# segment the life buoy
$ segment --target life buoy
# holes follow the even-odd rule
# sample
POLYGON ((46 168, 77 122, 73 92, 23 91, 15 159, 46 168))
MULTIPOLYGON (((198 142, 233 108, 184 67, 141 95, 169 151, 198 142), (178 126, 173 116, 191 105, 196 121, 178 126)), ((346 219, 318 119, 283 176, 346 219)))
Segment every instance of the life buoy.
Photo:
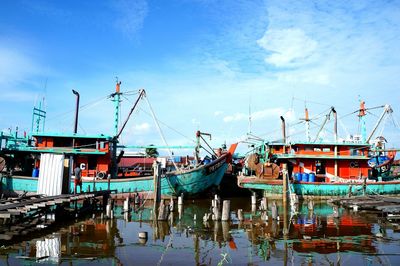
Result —
POLYGON ((106 177, 106 172, 102 171, 100 172, 98 172, 97 175, 98 178, 103 179, 106 177))

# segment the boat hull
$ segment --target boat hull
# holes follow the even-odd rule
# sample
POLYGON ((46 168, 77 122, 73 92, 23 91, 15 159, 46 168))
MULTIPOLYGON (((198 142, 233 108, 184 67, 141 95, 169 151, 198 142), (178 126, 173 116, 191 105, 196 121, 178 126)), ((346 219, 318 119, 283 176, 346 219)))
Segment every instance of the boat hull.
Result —
MULTIPOLYGON (((351 182, 347 183, 339 182, 298 182, 290 183, 288 188, 293 194, 293 192, 300 197, 306 198, 310 197, 315 198, 327 199, 337 197, 342 197, 350 195, 350 194, 354 196, 367 194, 365 195, 400 195, 400 180, 394 181, 368 182, 366 184, 365 190, 362 182, 351 182)), ((257 190, 262 190, 264 195, 264 196, 272 198, 282 198, 283 188, 283 184, 282 180, 265 180, 248 177, 238 179, 238 184, 240 187, 257 190)))
MULTIPOLYGON (((186 195, 193 195, 198 194, 214 186, 218 186, 220 183, 228 165, 226 156, 223 156, 209 164, 204 165, 189 171, 179 172, 168 174, 161 176, 160 181, 161 195, 166 196, 177 196, 183 193, 186 195)), ((154 180, 153 176, 117 179, 105 180, 99 180, 93 181, 83 180, 82 185, 83 191, 97 190, 106 190, 108 189, 115 190, 119 193, 128 192, 149 193, 154 191, 154 180)), ((36 193, 38 184, 38 178, 17 176, 2 178, 2 192, 29 192, 36 193)), ((74 187, 73 180, 70 183, 71 190, 74 187)))

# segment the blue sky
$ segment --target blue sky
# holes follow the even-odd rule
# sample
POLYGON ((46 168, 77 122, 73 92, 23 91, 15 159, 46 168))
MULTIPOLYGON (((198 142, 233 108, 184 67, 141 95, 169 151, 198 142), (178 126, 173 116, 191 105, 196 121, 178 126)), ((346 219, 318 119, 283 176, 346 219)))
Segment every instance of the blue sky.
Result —
MULTIPOLYGON (((190 144, 197 129, 213 134, 212 145, 217 146, 224 142, 230 143, 242 139, 249 130, 249 105, 252 113, 251 131, 254 135, 275 139, 280 137, 280 115, 284 115, 289 123, 289 132, 293 140, 304 139, 304 125, 293 126, 303 115, 304 106, 308 107, 312 118, 335 105, 340 118, 339 135, 344 138, 348 134, 357 134, 357 116, 348 114, 357 109, 360 98, 365 100, 368 107, 390 104, 395 112, 385 125, 383 133, 393 145, 399 146, 399 131, 395 125, 399 113, 400 54, 400 1, 288 1, 212 0, 128 1, 124 0, 104 1, 17 1, 3 0, 0 10, 0 86, 2 111, 0 117, 0 128, 6 130, 17 126, 22 130, 30 131, 32 107, 44 96, 47 114, 46 131, 72 132, 73 126, 75 97, 70 90, 75 89, 81 93, 80 133, 99 133, 112 134, 113 105, 106 97, 115 90, 115 76, 122 80, 122 91, 134 91, 145 87, 150 102, 159 120, 167 125, 162 127, 168 143, 174 145, 190 144)), ((163 144, 152 121, 147 104, 143 100, 124 131, 122 143, 135 145, 163 144)), ((134 100, 133 94, 123 100, 121 120, 125 118, 134 100)), ((382 110, 376 109, 368 117, 368 131, 372 128, 382 110)), ((329 129, 323 136, 331 139, 329 129)), ((312 135, 318 127, 312 123, 312 135)), ((314 122, 321 123, 322 117, 314 122)))

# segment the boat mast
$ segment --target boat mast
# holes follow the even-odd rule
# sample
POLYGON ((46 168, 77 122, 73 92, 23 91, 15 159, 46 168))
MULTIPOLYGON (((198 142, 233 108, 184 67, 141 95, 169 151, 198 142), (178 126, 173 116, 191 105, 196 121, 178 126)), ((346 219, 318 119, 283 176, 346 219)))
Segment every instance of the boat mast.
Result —
POLYGON ((384 110, 377 122, 373 129, 366 140, 367 144, 370 141, 373 135, 378 127, 382 121, 385 115, 388 114, 392 113, 393 111, 390 105, 386 104, 384 107, 384 110))
POLYGON ((366 141, 367 137, 366 126, 365 116, 366 114, 365 101, 361 101, 360 99, 360 107, 358 117, 359 115, 359 123, 361 131, 361 136, 363 144, 364 143, 368 141, 366 141))
POLYGON ((111 178, 115 178, 117 175, 117 152, 118 134, 119 114, 120 109, 121 95, 120 88, 121 82, 120 80, 119 82, 117 77, 116 84, 116 89, 115 93, 111 94, 110 97, 112 97, 112 101, 114 102, 114 136, 112 140, 112 145, 111 164, 110 175, 111 173, 111 178))
MULTIPOLYGON (((41 131, 44 131, 45 121, 46 115, 46 111, 42 110, 42 101, 39 102, 39 107, 34 107, 33 110, 32 121, 32 125, 31 129, 32 133, 35 132, 37 133, 41 131)), ((44 102, 44 99, 43 100, 44 102)), ((44 106, 44 103, 43 104, 44 106)))
POLYGON ((114 103, 114 136, 117 136, 118 132, 119 117, 120 105, 121 100, 120 99, 122 93, 120 91, 121 80, 119 82, 117 77, 116 88, 116 92, 111 95, 112 99, 112 100, 114 103))
POLYGON ((300 120, 304 120, 305 121, 306 129, 306 138, 308 142, 311 142, 310 129, 310 121, 309 116, 308 109, 309 108, 305 107, 305 118, 301 118, 300 120))

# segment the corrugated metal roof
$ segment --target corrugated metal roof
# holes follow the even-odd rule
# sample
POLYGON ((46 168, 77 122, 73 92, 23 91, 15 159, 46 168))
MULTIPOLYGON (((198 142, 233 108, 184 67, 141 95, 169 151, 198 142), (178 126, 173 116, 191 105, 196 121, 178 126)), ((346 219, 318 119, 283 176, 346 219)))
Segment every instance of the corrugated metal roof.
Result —
POLYGON ((88 135, 69 133, 45 133, 39 132, 41 133, 32 133, 32 136, 35 137, 58 137, 73 138, 80 139, 78 138, 83 138, 98 139, 111 140, 112 138, 111 136, 102 134, 94 135, 88 135))

